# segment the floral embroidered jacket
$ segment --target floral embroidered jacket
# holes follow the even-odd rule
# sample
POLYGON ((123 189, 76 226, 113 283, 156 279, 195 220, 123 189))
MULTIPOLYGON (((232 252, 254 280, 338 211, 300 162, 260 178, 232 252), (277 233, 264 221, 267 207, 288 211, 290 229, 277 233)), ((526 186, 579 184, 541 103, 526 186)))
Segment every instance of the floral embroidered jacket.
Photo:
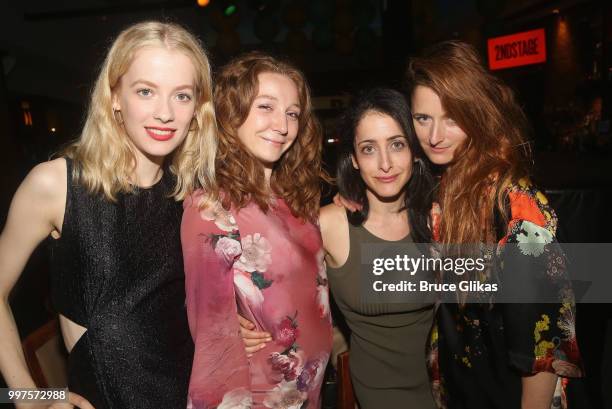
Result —
POLYGON ((181 231, 186 279, 187 308, 190 328, 195 344, 195 352, 189 390, 189 407, 196 409, 257 408, 296 409, 319 408, 322 381, 331 348, 331 325, 326 277, 320 232, 317 226, 294 217, 282 199, 277 199, 266 214, 252 203, 242 209, 226 211, 220 205, 199 210, 201 195, 197 193, 185 202, 181 231), (273 340, 248 360, 239 330, 238 313, 254 322, 259 330, 271 333, 273 340))
MULTIPOLYGON (((521 376, 546 371, 565 377, 582 377, 582 365, 575 334, 575 304, 565 265, 565 259, 555 240, 557 219, 545 196, 526 181, 522 180, 509 188, 509 222, 497 248, 498 259, 504 260, 504 252, 515 246, 510 269, 508 263, 501 264, 500 275, 502 280, 511 279, 536 299, 547 297, 547 303, 491 303, 473 304, 443 303, 438 308, 428 350, 428 365, 435 399, 440 408, 467 409, 507 409, 521 407, 521 376), (520 274, 518 278, 507 274, 520 274)), ((552 407, 565 407, 564 395, 558 386, 552 407)), ((437 229, 439 218, 434 217, 434 238, 439 240, 437 229)), ((561 386, 568 380, 562 379, 561 386)))

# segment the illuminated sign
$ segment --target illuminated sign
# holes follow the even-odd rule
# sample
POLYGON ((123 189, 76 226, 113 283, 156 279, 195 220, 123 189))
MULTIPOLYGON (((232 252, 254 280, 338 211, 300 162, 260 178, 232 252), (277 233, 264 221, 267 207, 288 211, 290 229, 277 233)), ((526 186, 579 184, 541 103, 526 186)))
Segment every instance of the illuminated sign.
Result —
POLYGON ((546 54, 545 33, 545 29, 537 29, 531 31, 523 32, 505 36, 493 38, 488 40, 488 52, 489 66, 491 70, 501 69, 526 65, 541 63, 546 61, 546 54))

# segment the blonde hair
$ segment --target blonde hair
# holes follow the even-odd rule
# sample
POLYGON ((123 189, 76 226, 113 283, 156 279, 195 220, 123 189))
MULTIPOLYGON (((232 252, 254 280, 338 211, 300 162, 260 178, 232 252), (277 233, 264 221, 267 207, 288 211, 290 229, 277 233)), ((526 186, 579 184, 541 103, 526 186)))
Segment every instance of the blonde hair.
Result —
POLYGON ((108 200, 115 201, 118 193, 134 191, 134 186, 129 182, 136 163, 135 148, 127 136, 121 123, 116 120, 112 105, 112 95, 122 77, 129 68, 137 51, 144 47, 156 46, 179 51, 189 57, 195 67, 195 107, 194 122, 184 141, 169 157, 170 170, 176 177, 176 182, 172 195, 176 200, 182 200, 195 189, 215 186, 216 121, 212 99, 211 69, 207 56, 198 40, 185 29, 176 24, 149 21, 133 25, 120 33, 110 48, 94 86, 85 123, 80 138, 66 149, 64 155, 74 160, 73 180, 85 186, 90 193, 101 193, 108 200))

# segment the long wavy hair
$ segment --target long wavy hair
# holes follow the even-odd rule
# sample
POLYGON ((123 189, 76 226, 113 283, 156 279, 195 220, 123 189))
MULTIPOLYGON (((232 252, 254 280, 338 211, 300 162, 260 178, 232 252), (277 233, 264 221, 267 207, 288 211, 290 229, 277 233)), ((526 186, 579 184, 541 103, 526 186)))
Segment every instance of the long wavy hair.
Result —
POLYGON ((355 148, 356 130, 360 122, 365 115, 372 112, 388 115, 400 126, 407 140, 413 158, 412 174, 408 182, 403 189, 405 194, 403 210, 407 210, 411 233, 415 241, 421 243, 429 243, 432 237, 429 220, 429 216, 432 205, 433 185, 433 177, 427 163, 427 159, 416 137, 412 124, 409 105, 404 96, 395 90, 383 88, 374 88, 361 93, 351 102, 338 123, 338 133, 340 137, 340 150, 336 174, 336 181, 341 195, 346 198, 362 205, 362 209, 350 214, 349 221, 354 225, 361 225, 367 220, 369 205, 366 193, 367 187, 358 170, 353 167, 352 156, 356 155, 355 148))
POLYGON ((121 32, 112 45, 103 63, 92 92, 86 119, 80 138, 65 149, 64 154, 74 160, 75 166, 72 178, 85 186, 90 193, 100 193, 108 200, 115 201, 118 193, 133 191, 132 177, 136 164, 135 149, 120 121, 116 120, 112 106, 112 96, 118 85, 121 77, 126 73, 137 51, 144 47, 160 47, 181 52, 189 57, 195 68, 195 119, 184 141, 166 160, 170 170, 176 177, 176 182, 172 195, 177 200, 182 200, 193 190, 200 187, 210 187, 214 185, 214 161, 216 149, 216 123, 212 98, 211 70, 207 56, 199 41, 185 29, 176 24, 148 21, 133 25, 121 32))
POLYGON ((223 67, 217 78, 214 93, 215 108, 218 126, 219 144, 216 160, 216 176, 218 184, 223 190, 223 205, 227 208, 230 204, 242 209, 249 202, 254 202, 264 211, 268 211, 270 200, 270 193, 266 188, 263 165, 248 151, 237 135, 238 128, 245 122, 258 92, 258 76, 262 73, 276 73, 288 77, 296 84, 301 108, 297 138, 290 148, 273 167, 270 184, 273 193, 284 199, 294 215, 305 220, 313 221, 317 220, 320 196, 320 182, 325 176, 321 166, 322 134, 320 126, 312 111, 310 92, 304 76, 299 70, 290 64, 258 52, 244 54, 236 58, 223 67))
POLYGON ((528 126, 526 118, 511 89, 484 68, 476 50, 468 44, 457 41, 449 41, 438 44, 427 50, 423 56, 412 60, 407 71, 411 95, 417 85, 431 88, 439 96, 442 105, 448 116, 454 119, 467 136, 466 140, 455 152, 453 161, 445 169, 438 188, 437 198, 442 210, 440 229, 440 240, 446 244, 495 242, 495 214, 499 214, 507 222, 506 202, 508 185, 528 175, 531 152, 526 141, 528 126))

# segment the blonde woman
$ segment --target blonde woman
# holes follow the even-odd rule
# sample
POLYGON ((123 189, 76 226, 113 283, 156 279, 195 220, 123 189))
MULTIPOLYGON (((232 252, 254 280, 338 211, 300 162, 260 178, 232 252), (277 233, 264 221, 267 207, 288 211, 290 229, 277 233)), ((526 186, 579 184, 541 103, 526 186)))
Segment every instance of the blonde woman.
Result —
POLYGON ((145 22, 131 26, 119 35, 110 49, 94 87, 85 125, 79 139, 66 150, 62 157, 35 166, 15 194, 0 241, 0 370, 11 388, 36 387, 26 366, 17 331, 8 302, 8 296, 30 255, 40 242, 49 238, 52 255, 51 295, 53 304, 59 314, 63 337, 69 353, 69 375, 70 403, 82 407, 111 408, 177 408, 186 406, 187 387, 193 351, 186 318, 183 268, 180 241, 181 200, 194 188, 213 186, 214 177, 215 127, 209 62, 199 42, 188 32, 177 25, 157 22, 145 22))

